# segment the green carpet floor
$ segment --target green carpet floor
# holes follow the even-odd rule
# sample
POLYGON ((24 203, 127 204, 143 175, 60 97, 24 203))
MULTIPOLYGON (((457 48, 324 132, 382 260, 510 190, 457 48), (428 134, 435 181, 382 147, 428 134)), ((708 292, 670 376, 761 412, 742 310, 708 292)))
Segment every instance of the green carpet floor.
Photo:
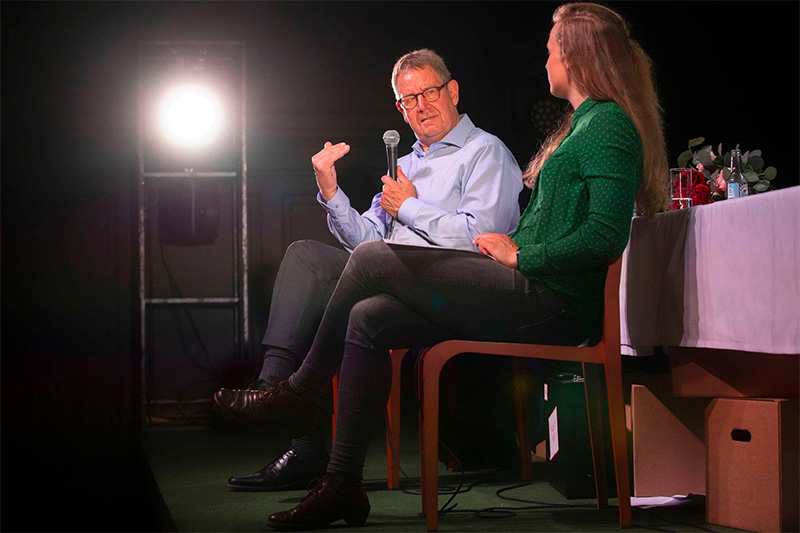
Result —
MULTIPOLYGON (((288 441, 288 435, 230 429, 211 425, 197 428, 148 429, 140 434, 140 441, 164 505, 163 528, 181 531, 269 531, 264 521, 270 513, 294 507, 306 493, 302 490, 273 493, 231 492, 226 487, 227 477, 255 472, 281 452, 288 441)), ((502 499, 495 494, 497 490, 520 482, 514 474, 468 472, 464 477, 468 491, 457 495, 455 511, 440 518, 439 531, 511 532, 537 531, 620 532, 616 507, 597 510, 593 500, 567 500, 544 479, 543 462, 534 463, 534 483, 505 492, 505 496, 532 501, 527 503, 502 499), (533 502, 568 505, 564 507, 544 506, 533 502), (495 508, 503 512, 476 512, 488 508, 495 508)), ((384 440, 378 434, 371 447, 364 474, 372 511, 367 522, 361 531, 400 532, 425 532, 425 519, 419 515, 420 499, 415 487, 419 472, 416 428, 406 426, 399 454, 402 468, 412 478, 401 480, 401 491, 386 490, 386 460, 384 440)), ((706 523, 703 499, 688 505, 647 510, 633 508, 633 528, 625 531, 737 531, 732 529, 706 523)), ((448 472, 442 465, 440 472, 440 487, 456 487, 462 475, 448 472)), ((330 527, 339 530, 347 527, 343 521, 330 527)), ((450 495, 441 494, 440 506, 446 502, 450 495)))

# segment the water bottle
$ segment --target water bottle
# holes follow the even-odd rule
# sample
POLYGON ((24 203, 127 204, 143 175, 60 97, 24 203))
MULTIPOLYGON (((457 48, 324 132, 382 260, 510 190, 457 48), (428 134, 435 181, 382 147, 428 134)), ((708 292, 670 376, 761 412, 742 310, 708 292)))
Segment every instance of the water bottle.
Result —
POLYGON ((749 190, 748 183, 743 172, 743 167, 741 159, 741 151, 737 148, 732 150, 731 159, 730 176, 726 179, 727 187, 727 199, 744 197, 748 196, 749 190))

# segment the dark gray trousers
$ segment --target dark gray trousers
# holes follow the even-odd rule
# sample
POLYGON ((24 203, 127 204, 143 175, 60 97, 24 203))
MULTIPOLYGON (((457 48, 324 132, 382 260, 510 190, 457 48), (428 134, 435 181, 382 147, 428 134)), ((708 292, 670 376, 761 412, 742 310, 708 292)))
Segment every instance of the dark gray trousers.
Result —
MULTIPOLYGON (((259 378, 271 385, 287 378, 299 368, 311 345, 331 295, 350 255, 347 251, 314 241, 306 240, 292 243, 287 250, 281 263, 273 289, 268 327, 262 341, 265 351, 259 378)), ((327 455, 324 430, 321 425, 311 434, 294 436, 290 447, 302 457, 319 457, 327 455)))
POLYGON ((292 243, 287 250, 282 261, 274 284, 268 325, 262 343, 268 352, 260 376, 264 381, 272 381, 267 362, 270 347, 282 348, 295 356, 295 370, 299 367, 309 350, 328 302, 339 278, 350 256, 345 250, 326 245, 316 241, 303 240, 292 243))
POLYGON ((376 241, 358 246, 351 256, 330 299, 310 350, 300 369, 289 378, 291 386, 304 395, 318 396, 336 373, 340 374, 336 438, 328 469, 330 473, 361 474, 371 434, 379 424, 388 398, 392 372, 388 348, 421 348, 449 338, 495 341, 511 341, 578 345, 585 336, 576 314, 562 295, 524 277, 519 271, 505 267, 485 255, 472 252, 397 245, 376 241))

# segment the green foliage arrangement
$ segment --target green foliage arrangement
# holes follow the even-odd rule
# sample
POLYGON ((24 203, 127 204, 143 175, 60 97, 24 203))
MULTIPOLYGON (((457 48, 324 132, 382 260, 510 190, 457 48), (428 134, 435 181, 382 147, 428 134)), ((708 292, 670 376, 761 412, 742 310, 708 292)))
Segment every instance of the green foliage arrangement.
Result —
MULTIPOLYGON (((720 200, 725 198, 725 180, 730 176, 731 156, 731 151, 723 152, 722 143, 718 147, 717 154, 725 155, 715 155, 710 144, 703 146, 705 140, 702 136, 689 141, 687 150, 678 156, 678 166, 682 168, 694 168, 702 172, 708 180, 712 201, 720 200), (694 150, 698 146, 702 147, 694 150)), ((766 167, 760 150, 753 150, 742 153, 742 162, 744 166, 744 174, 749 184, 751 194, 764 192, 775 189, 772 183, 777 174, 776 168, 772 166, 766 167)))

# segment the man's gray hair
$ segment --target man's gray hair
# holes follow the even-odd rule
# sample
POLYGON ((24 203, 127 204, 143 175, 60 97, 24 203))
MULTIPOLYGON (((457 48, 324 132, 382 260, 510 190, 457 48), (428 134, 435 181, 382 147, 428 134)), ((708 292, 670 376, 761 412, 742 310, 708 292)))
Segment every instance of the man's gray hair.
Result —
POLYGON ((391 82, 396 98, 400 98, 396 85, 399 76, 410 70, 421 69, 429 65, 437 74, 443 83, 450 81, 451 75, 441 56, 429 49, 420 49, 408 53, 403 56, 395 63, 392 74, 391 82))

